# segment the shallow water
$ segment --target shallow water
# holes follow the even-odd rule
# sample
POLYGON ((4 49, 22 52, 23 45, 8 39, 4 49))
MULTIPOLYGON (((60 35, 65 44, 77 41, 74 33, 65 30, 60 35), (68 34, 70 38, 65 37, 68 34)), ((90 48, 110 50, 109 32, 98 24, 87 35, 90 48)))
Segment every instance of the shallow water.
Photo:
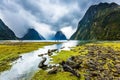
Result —
MULTIPOLYGON (((76 46, 78 43, 78 41, 64 41, 63 43, 52 45, 46 46, 43 48, 41 48, 35 51, 29 52, 31 53, 27 53, 20 55, 23 57, 21 58, 20 58, 12 63, 11 64, 13 65, 10 70, 2 72, 0 75, 0 80, 30 80, 31 78, 38 69, 38 65, 42 59, 42 57, 38 57, 39 54, 42 54, 47 53, 48 49, 58 49, 60 51, 61 49, 59 48, 64 47, 63 50, 70 50, 70 47, 76 46)), ((47 60, 45 63, 46 64, 48 64, 50 60, 50 57, 48 55, 44 55, 45 58, 46 56, 47 60)))

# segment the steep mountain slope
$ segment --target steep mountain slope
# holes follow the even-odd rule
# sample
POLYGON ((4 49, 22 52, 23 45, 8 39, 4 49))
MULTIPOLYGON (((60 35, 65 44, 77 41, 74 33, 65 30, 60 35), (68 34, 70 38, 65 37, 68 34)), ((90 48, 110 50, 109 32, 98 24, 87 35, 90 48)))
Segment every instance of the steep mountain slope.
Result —
POLYGON ((63 32, 61 31, 57 31, 55 35, 55 38, 53 39, 58 40, 67 40, 67 39, 63 32))
POLYGON ((17 38, 12 30, 9 29, 8 26, 7 27, 4 23, 0 18, 0 40, 13 40, 17 39, 17 38))
POLYGON ((39 34, 36 30, 32 29, 29 29, 27 33, 28 34, 25 34, 23 38, 20 39, 22 40, 45 40, 45 38, 39 34))
POLYGON ((114 3, 101 3, 97 5, 92 5, 87 11, 82 20, 79 22, 77 31, 72 35, 71 39, 80 40, 120 40, 120 6, 118 4, 114 3))

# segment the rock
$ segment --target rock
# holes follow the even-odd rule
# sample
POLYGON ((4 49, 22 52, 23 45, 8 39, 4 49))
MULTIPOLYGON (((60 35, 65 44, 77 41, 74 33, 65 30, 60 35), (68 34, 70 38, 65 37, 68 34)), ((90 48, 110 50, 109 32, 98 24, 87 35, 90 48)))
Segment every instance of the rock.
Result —
POLYGON ((51 52, 54 52, 58 50, 59 49, 52 49, 51 52))
POLYGON ((92 78, 93 77, 100 75, 96 72, 92 72, 90 73, 92 78))
POLYGON ((95 55, 93 51, 89 51, 88 53, 90 56, 94 56, 95 55))
POLYGON ((51 53, 51 51, 52 50, 48 49, 48 53, 51 53))
POLYGON ((53 52, 58 51, 58 49, 54 49, 50 50, 49 48, 48 53, 52 53, 53 52))
POLYGON ((76 77, 80 78, 80 74, 69 66, 69 65, 66 64, 65 61, 62 61, 61 65, 62 65, 64 71, 69 72, 76 76, 76 77))
POLYGON ((48 53, 49 56, 53 55, 53 52, 58 51, 58 49, 54 49, 50 50, 49 48, 48 53))
POLYGON ((117 69, 116 74, 120 74, 120 64, 116 64, 115 67, 117 69))
POLYGON ((58 70, 58 67, 54 66, 56 67, 52 67, 54 68, 47 73, 49 74, 56 74, 58 70))
POLYGON ((43 54, 46 55, 48 55, 48 53, 43 54))
POLYGON ((66 47, 64 47, 59 48, 62 49, 66 47))
POLYGON ((22 61, 22 56, 20 56, 19 57, 22 61))
POLYGON ((119 74, 117 73, 112 74, 116 77, 119 77, 119 74))
POLYGON ((40 54, 37 56, 41 57, 45 54, 40 54))
POLYGON ((68 65, 74 69, 78 69, 82 66, 79 65, 83 62, 81 61, 74 60, 77 58, 73 56, 67 60, 66 63, 68 65))
POLYGON ((85 80, 91 80, 91 78, 89 77, 85 77, 85 80))
POLYGON ((48 57, 49 56, 53 55, 53 53, 48 53, 48 57))
POLYGON ((115 67, 118 69, 120 69, 120 64, 116 64, 115 67))
POLYGON ((97 70, 97 63, 92 60, 94 59, 90 59, 87 64, 88 68, 91 70, 97 70))
POLYGON ((48 68, 46 67, 48 66, 44 64, 47 59, 46 57, 43 57, 43 60, 39 63, 38 67, 44 69, 48 68))
POLYGON ((48 55, 51 56, 52 54, 51 50, 49 48, 48 53, 48 55))

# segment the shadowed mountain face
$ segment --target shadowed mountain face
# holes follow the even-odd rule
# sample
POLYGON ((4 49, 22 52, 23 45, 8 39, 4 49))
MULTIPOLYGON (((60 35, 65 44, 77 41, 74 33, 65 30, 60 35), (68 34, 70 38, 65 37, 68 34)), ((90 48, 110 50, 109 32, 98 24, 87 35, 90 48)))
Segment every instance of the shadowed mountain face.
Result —
POLYGON ((9 29, 8 26, 7 27, 1 19, 0 20, 0 40, 16 40, 17 38, 12 30, 9 29))
POLYGON ((57 31, 55 35, 55 38, 53 39, 58 40, 67 40, 67 39, 63 32, 61 31, 57 31))
POLYGON ((45 40, 45 38, 38 33, 38 32, 33 29, 29 29, 27 33, 28 34, 24 34, 26 35, 22 38, 20 39, 23 40, 45 40))
POLYGON ((91 6, 87 11, 82 20, 79 22, 77 31, 72 35, 71 39, 80 40, 120 40, 120 6, 115 3, 107 4, 109 3, 99 3, 101 4, 91 6))

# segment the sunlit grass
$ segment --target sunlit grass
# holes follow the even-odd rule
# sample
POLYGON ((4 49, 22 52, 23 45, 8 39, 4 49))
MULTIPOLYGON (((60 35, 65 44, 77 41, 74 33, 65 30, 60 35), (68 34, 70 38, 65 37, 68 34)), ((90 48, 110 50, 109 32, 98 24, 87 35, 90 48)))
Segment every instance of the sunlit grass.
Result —
MULTIPOLYGON (((87 46, 99 46, 107 48, 109 47, 116 51, 120 51, 120 42, 96 42, 98 43, 94 42, 96 43, 89 43, 79 46, 76 47, 71 49, 70 51, 62 51, 58 53, 56 54, 58 55, 52 56, 53 60, 52 64, 53 63, 57 63, 57 64, 62 61, 65 60, 65 61, 72 56, 85 56, 82 58, 82 62, 81 66, 84 67, 78 71, 80 73, 81 77, 80 79, 76 78, 78 77, 72 76, 71 77, 71 73, 65 72, 59 72, 56 74, 51 74, 51 75, 46 72, 48 71, 40 70, 37 72, 36 73, 32 79, 32 80, 85 80, 85 79, 84 75, 86 74, 90 74, 86 72, 87 67, 86 64, 90 58, 89 56, 87 56, 89 49, 88 51, 87 46)), ((114 62, 113 60, 109 59, 107 59, 105 64, 103 66, 104 69, 109 69, 109 65, 108 67, 109 63, 111 66, 114 66, 113 62, 114 62)), ((90 57, 93 59, 97 59, 97 56, 93 57, 90 57)), ((97 61, 100 62, 102 62, 102 60, 97 61)), ((106 52, 103 52, 104 55, 106 52)), ((96 50, 95 53, 97 52, 96 50)))
POLYGON ((6 43, 1 43, 0 46, 0 72, 1 72, 10 68, 11 67, 10 63, 17 59, 19 56, 21 54, 33 51, 33 50, 37 50, 37 49, 42 47, 46 45, 56 44, 53 42, 4 42, 6 43))
POLYGON ((67 51, 63 50, 60 52, 56 54, 58 55, 52 56, 53 60, 53 63, 58 63, 63 61, 64 60, 65 61, 72 56, 82 55, 80 56, 87 54, 87 49, 86 51, 84 46, 79 46, 77 47, 76 47, 72 49, 70 50, 72 51, 67 51))
POLYGON ((40 71, 36 73, 36 74, 33 78, 32 80, 76 80, 78 79, 74 76, 70 74, 72 73, 66 72, 59 72, 56 74, 51 75, 46 72, 47 71, 41 70, 40 71))

